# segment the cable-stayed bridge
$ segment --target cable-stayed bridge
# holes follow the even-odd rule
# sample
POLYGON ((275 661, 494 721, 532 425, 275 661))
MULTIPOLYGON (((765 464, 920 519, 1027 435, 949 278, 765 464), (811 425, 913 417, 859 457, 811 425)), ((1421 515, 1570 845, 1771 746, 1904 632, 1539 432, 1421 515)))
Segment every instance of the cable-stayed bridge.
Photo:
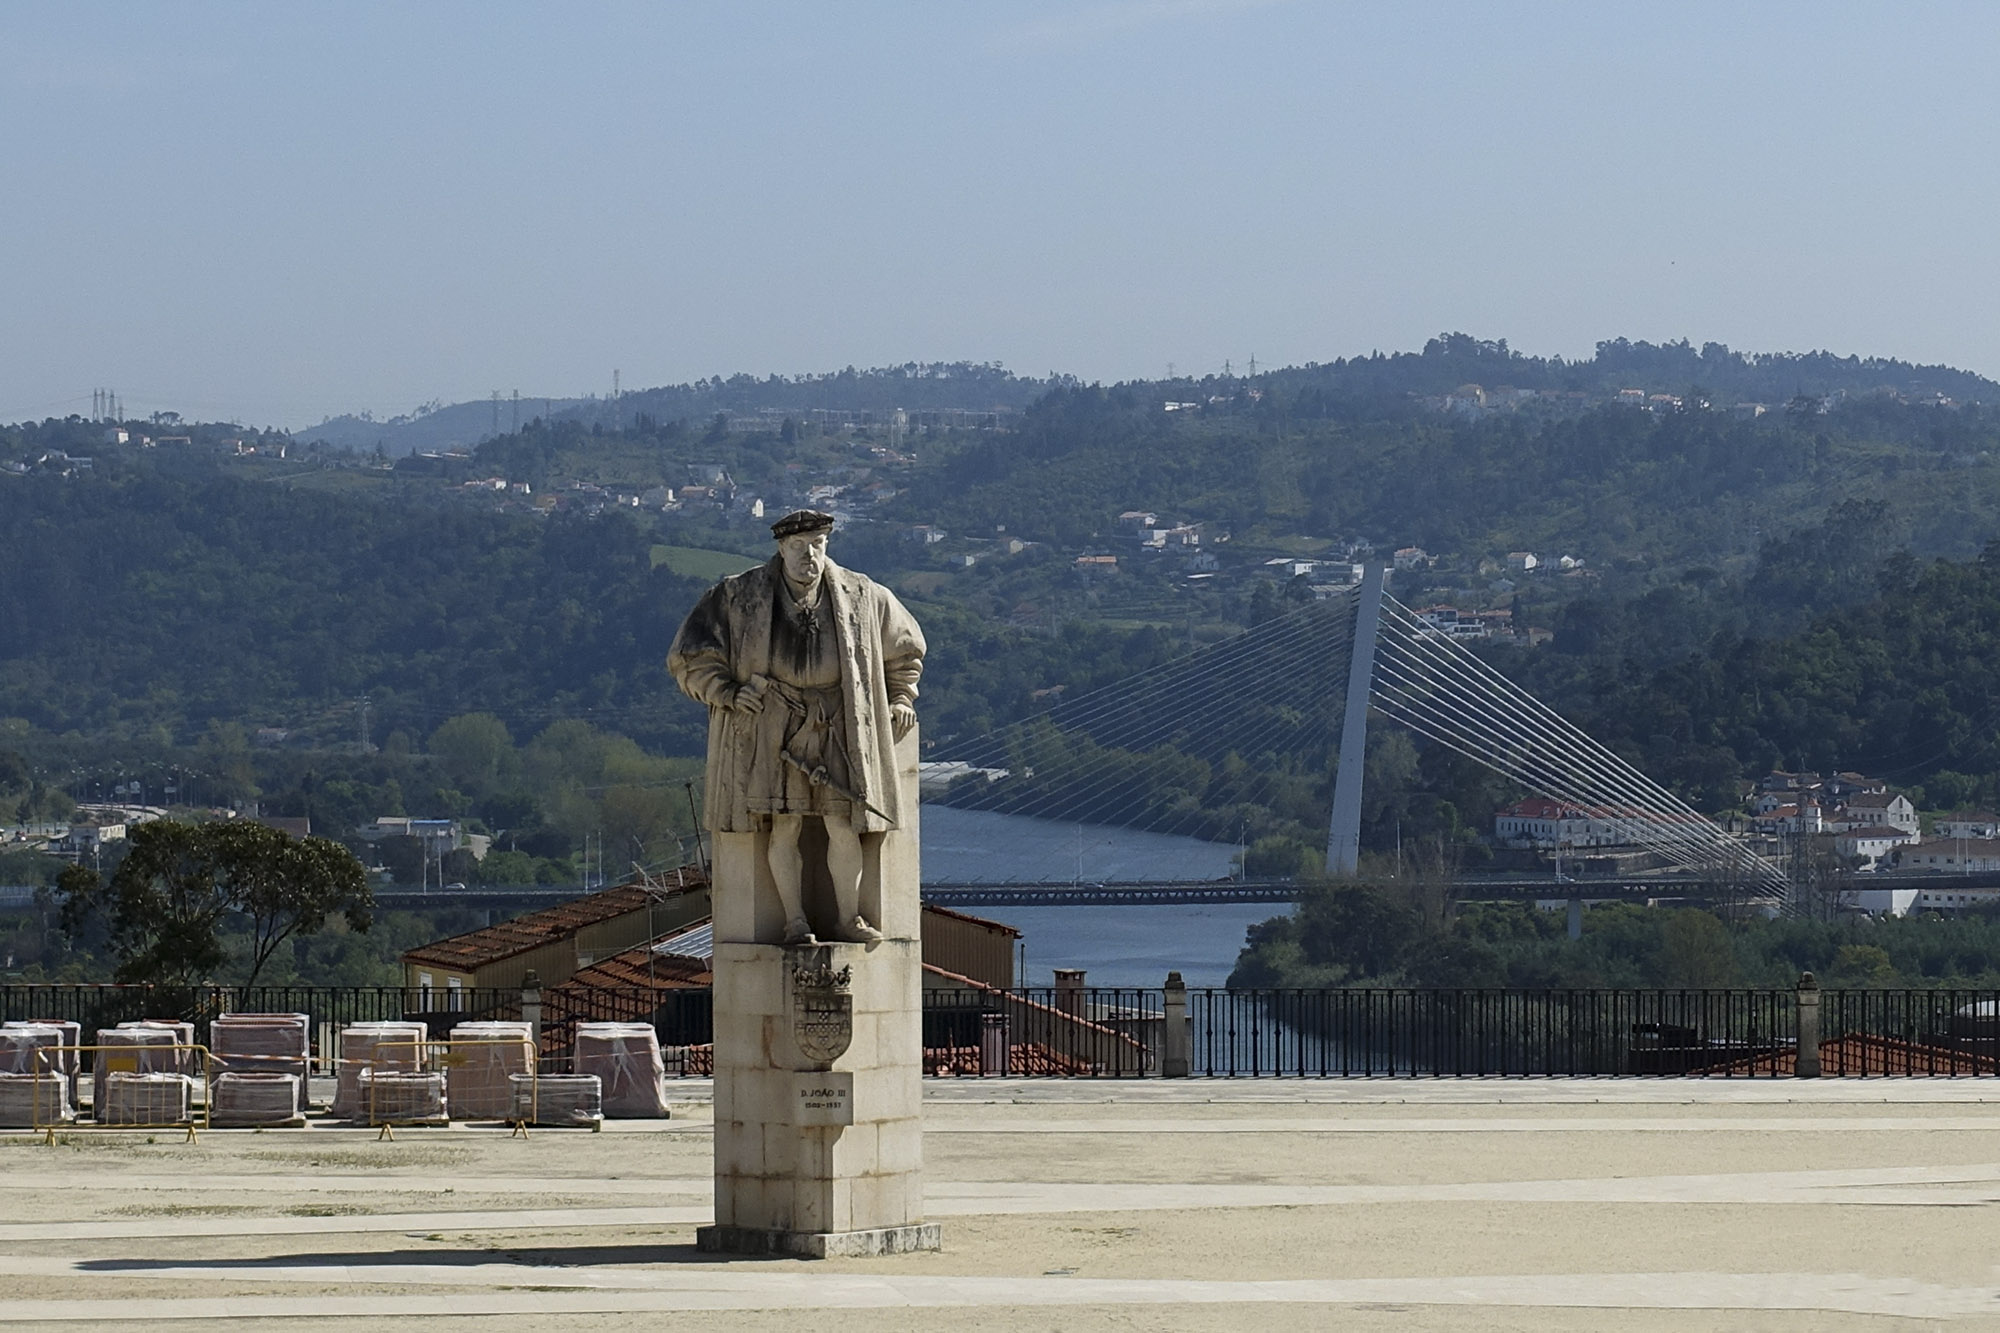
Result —
MULTIPOLYGON (((1359 587, 1077 697, 1063 697, 1043 713, 977 737, 941 744, 927 771, 926 803, 959 811, 1000 813, 1076 826, 1110 827, 1198 840, 1182 844, 1248 851, 1266 837, 1324 829, 1329 874, 1352 877, 1358 869, 1367 730, 1371 717, 1478 764, 1527 790, 1580 812, 1601 844, 1645 848, 1672 872, 1658 879, 1658 896, 1673 896, 1674 884, 1699 883, 1707 893, 1783 907, 1792 895, 1782 871, 1385 591, 1383 570, 1374 567, 1359 587)), ((1151 871, 1143 880, 1164 887, 1176 876, 1151 871)))

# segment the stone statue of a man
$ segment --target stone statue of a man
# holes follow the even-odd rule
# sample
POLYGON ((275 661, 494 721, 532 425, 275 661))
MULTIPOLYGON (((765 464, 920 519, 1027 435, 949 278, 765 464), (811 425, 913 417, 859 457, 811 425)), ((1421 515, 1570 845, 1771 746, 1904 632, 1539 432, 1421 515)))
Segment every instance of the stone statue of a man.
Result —
POLYGON ((678 632, 667 665, 684 692, 710 709, 704 823, 715 833, 769 832, 768 862, 785 917, 784 944, 815 943, 817 934, 805 911, 805 869, 800 837, 807 818, 823 822, 837 917, 829 937, 872 944, 882 936, 859 912, 864 835, 900 827, 906 800, 916 799, 897 780, 894 746, 915 724, 914 705, 926 644, 917 624, 893 594, 865 576, 833 564, 825 549, 835 519, 818 511, 800 510, 772 525, 779 551, 767 564, 723 580, 701 597, 678 632))

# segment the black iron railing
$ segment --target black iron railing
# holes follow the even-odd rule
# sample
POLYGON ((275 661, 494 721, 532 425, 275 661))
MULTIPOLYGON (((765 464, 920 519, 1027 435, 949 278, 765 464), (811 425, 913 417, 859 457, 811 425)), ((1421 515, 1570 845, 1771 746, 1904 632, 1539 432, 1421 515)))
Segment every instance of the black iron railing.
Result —
MULTIPOLYGON (((1643 1076, 1788 1077, 1798 1072, 1801 1035, 1811 1044, 1810 1021, 1801 1027, 1801 995, 1818 995, 1818 1063, 1823 1076, 2000 1074, 2000 990, 1735 990, 1281 989, 1042 987, 927 990, 922 1029, 927 1074, 1150 1078, 1169 1073, 1218 1078, 1289 1077, 1643 1076)), ((578 1022, 607 1020, 653 1024, 675 1073, 706 1074, 713 1029, 712 991, 633 987, 421 990, 399 987, 161 987, 98 985, 0 985, 0 1020, 65 1019, 81 1023, 88 1041, 97 1029, 144 1017, 190 1019, 203 1039, 207 1020, 225 1012, 305 1013, 318 1055, 323 1034, 355 1022, 419 1018, 441 1039, 455 1023, 476 1019, 533 1019, 540 1024, 545 1069, 562 1069, 578 1022)))

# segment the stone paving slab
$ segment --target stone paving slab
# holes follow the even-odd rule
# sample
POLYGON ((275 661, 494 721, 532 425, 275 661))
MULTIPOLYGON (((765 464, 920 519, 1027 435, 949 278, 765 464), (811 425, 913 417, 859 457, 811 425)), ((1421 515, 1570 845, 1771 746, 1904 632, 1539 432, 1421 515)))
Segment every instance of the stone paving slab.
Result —
MULTIPOLYGON (((1078 1307, 1223 1305, 1237 1310, 1267 1304, 1338 1306, 1387 1303, 1431 1307, 1579 1307, 1598 1311, 1661 1310, 1699 1314, 1720 1309, 1817 1312, 1952 1321, 1994 1316, 2000 1309, 2000 1287, 1958 1287, 1847 1273, 1634 1273, 1242 1282, 1181 1280, 1135 1282, 1085 1278, 861 1277, 850 1274, 683 1275, 679 1274, 552 1275, 538 1269, 493 1264, 479 1269, 401 1269, 394 1277, 401 1285, 465 1285, 472 1280, 512 1288, 503 1294, 208 1298, 31 1300, 0 1307, 0 1323, 259 1319, 283 1315, 369 1319, 480 1315, 556 1319, 579 1313, 657 1314, 678 1312, 759 1310, 864 1311, 899 1307, 1073 1310, 1078 1307)), ((366 1268, 333 1270, 206 1271, 188 1276, 274 1282, 381 1281, 366 1268)))
POLYGON ((372 1130, 209 1132, 195 1145, 78 1132, 56 1147, 0 1134, 0 1326, 257 1319, 262 1330, 424 1321, 426 1331, 653 1328, 674 1311, 701 1311, 705 1328, 794 1331, 806 1309, 815 1333, 1015 1329, 1441 1329, 1464 1330, 2000 1328, 2000 1106, 2000 1081, 1413 1080, 1336 1082, 939 1080, 926 1084, 930 1213, 945 1223, 943 1254, 824 1262, 715 1260, 695 1253, 692 1232, 710 1216, 705 1103, 677 1087, 682 1117, 596 1136, 458 1127, 376 1141, 372 1130))

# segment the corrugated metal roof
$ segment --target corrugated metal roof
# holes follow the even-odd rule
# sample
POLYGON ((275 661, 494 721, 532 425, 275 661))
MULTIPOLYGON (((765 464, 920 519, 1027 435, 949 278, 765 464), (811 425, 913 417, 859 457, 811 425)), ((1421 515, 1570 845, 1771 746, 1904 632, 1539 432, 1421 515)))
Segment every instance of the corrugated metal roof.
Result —
POLYGON ((552 993, 572 995, 577 992, 598 989, 629 989, 674 990, 706 988, 714 984, 710 959, 655 953, 651 945, 642 945, 600 960, 550 989, 552 993))
POLYGON ((662 892, 637 883, 618 886, 484 928, 418 947, 401 955, 404 963, 423 964, 459 971, 469 971, 560 940, 594 924, 646 909, 650 902, 706 889, 707 879, 699 869, 689 868, 678 885, 669 883, 662 892))
POLYGON ((655 941, 650 947, 656 956, 678 956, 707 962, 712 959, 714 939, 713 919, 709 918, 693 924, 680 931, 655 941))

